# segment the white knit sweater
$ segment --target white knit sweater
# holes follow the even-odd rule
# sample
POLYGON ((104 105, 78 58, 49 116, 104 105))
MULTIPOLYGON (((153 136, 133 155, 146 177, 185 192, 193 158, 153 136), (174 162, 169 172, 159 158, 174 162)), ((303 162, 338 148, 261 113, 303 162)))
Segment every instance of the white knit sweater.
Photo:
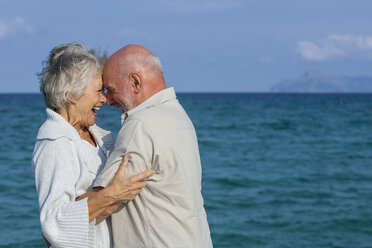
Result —
MULTIPOLYGON (((104 221, 96 226, 95 221, 89 222, 89 215, 87 203, 87 198, 80 201, 75 201, 76 198, 90 190, 97 175, 102 169, 104 165, 96 162, 98 154, 84 144, 77 132, 62 116, 47 108, 47 119, 40 128, 37 137, 34 150, 32 162, 32 167, 35 177, 35 181, 38 197, 40 212, 40 221, 43 234, 54 247, 67 247, 71 248, 84 247, 99 247, 103 244, 107 244, 107 241, 97 240, 96 236, 96 231, 102 229, 102 225, 109 225, 104 221)), ((89 129, 95 138, 97 143, 104 155, 108 156, 114 145, 111 133, 100 128, 94 125, 89 129)), ((101 236, 101 238, 110 238, 101 236)))

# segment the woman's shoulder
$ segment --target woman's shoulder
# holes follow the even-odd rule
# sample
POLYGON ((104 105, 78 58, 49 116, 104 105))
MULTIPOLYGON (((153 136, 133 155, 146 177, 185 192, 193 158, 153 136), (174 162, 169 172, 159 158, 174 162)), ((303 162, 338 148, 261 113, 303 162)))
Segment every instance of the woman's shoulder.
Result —
POLYGON ((60 138, 51 140, 52 139, 48 139, 38 140, 35 145, 32 158, 32 167, 34 174, 41 170, 43 171, 48 170, 52 171, 61 168, 76 167, 74 166, 78 161, 78 153, 76 144, 69 139, 65 137, 60 138))
POLYGON ((75 150, 76 150, 77 146, 72 140, 67 138, 68 137, 59 137, 61 138, 53 139, 45 139, 37 140, 35 146, 35 150, 42 150, 48 152, 58 151, 58 153, 63 153, 63 151, 71 152, 75 150))
POLYGON ((47 118, 45 122, 43 123, 39 129, 36 140, 56 140, 60 138, 66 138, 70 140, 75 142, 81 138, 73 126, 67 122, 64 118, 57 113, 49 109, 47 109, 47 118))

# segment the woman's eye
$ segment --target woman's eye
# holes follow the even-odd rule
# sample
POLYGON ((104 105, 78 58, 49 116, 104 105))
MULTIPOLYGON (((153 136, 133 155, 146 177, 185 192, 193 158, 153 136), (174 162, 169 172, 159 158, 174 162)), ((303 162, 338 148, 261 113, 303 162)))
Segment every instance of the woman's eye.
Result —
POLYGON ((107 93, 106 89, 101 89, 96 92, 102 93, 106 95, 107 93))

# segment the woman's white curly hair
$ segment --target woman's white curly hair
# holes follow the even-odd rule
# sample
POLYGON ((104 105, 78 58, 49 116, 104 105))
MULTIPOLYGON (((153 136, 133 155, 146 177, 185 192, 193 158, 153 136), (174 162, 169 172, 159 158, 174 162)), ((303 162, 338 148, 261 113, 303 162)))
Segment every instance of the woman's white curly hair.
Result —
POLYGON ((99 77, 102 73, 103 65, 106 59, 106 53, 102 56, 98 56, 94 50, 86 51, 85 46, 77 42, 73 43, 63 44, 52 49, 47 60, 43 62, 43 66, 42 71, 38 74, 40 82, 40 90, 44 97, 45 103, 47 107, 56 110, 65 108, 65 104, 71 99, 78 99, 83 95, 87 88, 93 77, 99 77))

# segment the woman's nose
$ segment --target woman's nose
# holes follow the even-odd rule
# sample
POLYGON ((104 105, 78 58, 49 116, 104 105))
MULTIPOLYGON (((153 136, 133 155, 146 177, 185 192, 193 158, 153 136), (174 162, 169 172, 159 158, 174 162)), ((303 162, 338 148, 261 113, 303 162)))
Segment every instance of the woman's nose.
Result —
POLYGON ((103 103, 107 102, 107 97, 103 91, 100 95, 100 101, 103 103))
POLYGON ((112 102, 111 96, 110 92, 107 92, 107 94, 105 98, 106 101, 104 102, 108 105, 111 106, 112 102))

